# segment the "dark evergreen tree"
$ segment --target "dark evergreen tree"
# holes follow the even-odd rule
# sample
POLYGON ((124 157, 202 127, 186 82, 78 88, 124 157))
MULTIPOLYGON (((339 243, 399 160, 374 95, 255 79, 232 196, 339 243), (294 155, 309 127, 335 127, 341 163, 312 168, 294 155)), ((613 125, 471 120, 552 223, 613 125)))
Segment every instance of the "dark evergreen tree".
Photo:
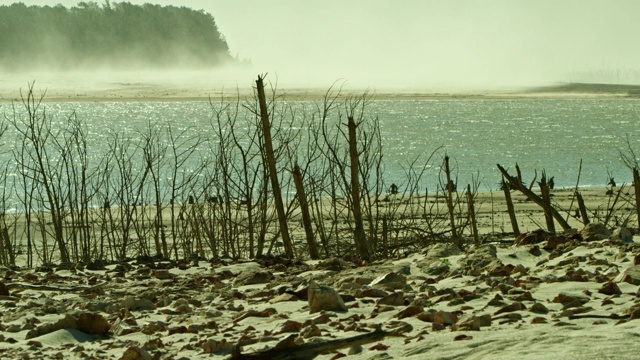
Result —
POLYGON ((179 67, 190 67, 195 68, 212 67, 235 60, 230 56, 227 43, 219 31, 212 14, 183 7, 154 5, 150 4, 134 5, 128 2, 111 3, 107 0, 101 5, 95 2, 81 2, 69 9, 61 5, 52 6, 27 6, 22 3, 0 6, 0 67, 16 70, 22 68, 56 68, 63 69, 90 68, 104 66, 119 68, 154 67, 158 68, 179 67))

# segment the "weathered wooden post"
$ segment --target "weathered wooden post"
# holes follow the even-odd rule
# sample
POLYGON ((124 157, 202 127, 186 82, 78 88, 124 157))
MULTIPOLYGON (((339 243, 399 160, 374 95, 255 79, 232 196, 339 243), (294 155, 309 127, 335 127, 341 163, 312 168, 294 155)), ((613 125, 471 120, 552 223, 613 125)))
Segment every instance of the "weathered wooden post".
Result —
POLYGON ((576 191, 575 193, 577 200, 579 209, 582 219, 582 221, 585 226, 590 223, 590 222, 584 200, 580 192, 576 191))
POLYGON ((636 208, 638 220, 638 225, 640 229, 640 176, 639 171, 637 167, 633 167, 633 177, 635 194, 636 204, 636 208))
POLYGON ((553 217, 551 213, 552 206, 551 205, 551 198, 549 186, 547 180, 545 170, 542 173, 541 181, 538 183, 540 187, 542 197, 543 207, 547 228, 550 233, 555 233, 555 226, 553 217))
POLYGON ((278 179, 275 156, 271 137, 269 116, 264 89, 263 78, 259 76, 257 82, 256 80, 262 126, 267 164, 272 187, 273 194, 280 227, 280 231, 283 241, 284 248, 286 256, 291 259, 295 257, 288 228, 287 220, 278 179))
MULTIPOLYGON (((531 200, 540 206, 544 208, 544 204, 542 198, 537 195, 523 185, 520 180, 521 176, 515 178, 508 173, 501 165, 497 164, 497 166, 501 172, 505 179, 507 179, 511 186, 517 189, 521 192, 531 200)), ((559 223, 563 230, 567 230, 571 229, 571 227, 555 208, 551 207, 548 210, 555 220, 559 223)), ((519 169, 516 167, 517 170, 519 174, 519 169)))
POLYGON ((355 225, 354 240, 358 254, 362 260, 367 261, 371 260, 371 257, 366 239, 366 235, 364 229, 364 225, 361 208, 360 197, 359 170, 359 156, 357 148, 357 134, 356 130, 357 126, 352 116, 348 116, 349 156, 350 154, 350 175, 351 189, 352 211, 354 218, 355 225))
POLYGON ((467 197, 468 211, 472 228, 472 234, 474 239, 474 243, 476 246, 479 245, 479 237, 476 218, 474 200, 474 196, 472 192, 469 183, 467 186, 467 197))
POLYGON ((446 180, 447 181, 446 188, 446 194, 447 192, 446 200, 447 204, 452 235, 452 239, 455 245, 460 249, 462 249, 462 243, 460 238, 457 232, 455 221, 455 209, 453 203, 453 194, 454 192, 453 183, 451 180, 449 162, 449 156, 445 154, 444 160, 446 180))
POLYGON ((312 220, 310 214, 307 197, 304 190, 303 181, 301 170, 297 163, 295 164, 292 173, 296 189, 297 196, 303 220, 303 224, 311 259, 319 259, 319 255, 312 228, 312 220))
POLYGON ((505 195, 505 198, 508 212, 514 235, 516 237, 520 235, 519 224, 518 226, 515 210, 512 199, 510 189, 509 183, 505 182, 504 177, 502 179, 501 186, 505 195))

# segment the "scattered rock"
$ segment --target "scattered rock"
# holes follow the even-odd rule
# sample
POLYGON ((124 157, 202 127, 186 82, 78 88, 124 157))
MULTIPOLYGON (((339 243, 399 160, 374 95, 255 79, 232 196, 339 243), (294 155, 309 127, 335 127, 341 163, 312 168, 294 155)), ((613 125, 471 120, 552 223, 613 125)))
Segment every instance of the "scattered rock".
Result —
POLYGON ((485 268, 493 262, 497 257, 497 250, 495 246, 491 244, 480 245, 478 248, 471 247, 467 252, 467 256, 459 260, 460 269, 463 274, 473 276, 479 276, 485 268))
POLYGON ((148 310, 148 311, 157 309, 156 308, 155 304, 151 301, 145 298, 135 298, 131 296, 127 296, 121 301, 120 306, 131 311, 135 310, 139 310, 143 311, 148 310))
POLYGON ((152 356, 144 349, 140 347, 134 346, 130 346, 124 353, 120 359, 121 360, 152 360, 152 356))
POLYGON ((395 315, 395 317, 399 319, 403 319, 408 317, 412 317, 419 314, 423 313, 423 309, 421 306, 411 305, 410 305, 395 315))
POLYGON ((375 304, 379 305, 402 306, 405 305, 405 301, 403 293, 399 292, 394 292, 384 297, 379 299, 375 304))
POLYGON ((6 286, 3 282, 0 282, 0 296, 10 296, 10 293, 6 286))
POLYGON ((446 325, 451 325, 455 324, 458 320, 458 316, 451 312, 441 311, 437 311, 434 315, 434 322, 440 323, 446 325))
POLYGON ((540 303, 535 303, 530 307, 529 311, 531 312, 543 314, 547 314, 549 310, 548 309, 547 307, 540 303))
POLYGON ((324 310, 329 311, 347 311, 347 308, 343 300, 336 290, 330 287, 322 285, 319 285, 312 279, 309 284, 308 294, 309 312, 311 314, 324 310))
POLYGON ((606 282, 598 291, 598 292, 606 295, 619 295, 622 293, 620 289, 616 283, 614 282, 606 282))
POLYGON ((502 313, 518 311, 522 310, 526 310, 526 306, 520 302, 515 302, 511 304, 503 307, 494 313, 494 315, 497 315, 502 313))
POLYGON ((393 272, 391 272, 380 276, 372 281, 369 285, 372 287, 380 287, 386 290, 393 290, 406 288, 405 287, 407 283, 406 278, 404 275, 393 272))
POLYGON ((334 257, 321 261, 316 267, 317 269, 335 271, 340 271, 348 269, 355 268, 355 264, 342 259, 340 258, 334 257))
POLYGON ((540 243, 546 240, 551 234, 543 229, 538 229, 533 231, 520 234, 515 241, 515 246, 520 246, 540 243))
POLYGON ((77 319, 77 329, 88 334, 93 335, 105 335, 110 331, 111 326, 107 320, 100 314, 89 312, 82 312, 77 319))
POLYGON ((426 254, 426 258, 436 258, 440 259, 455 255, 460 255, 461 253, 460 249, 452 243, 438 243, 427 249, 426 254))
POLYGON ((153 276, 158 279, 165 280, 170 280, 174 278, 174 276, 166 269, 157 269, 153 271, 153 276))
POLYGON ((95 271, 105 270, 106 269, 105 265, 106 265, 105 261, 99 259, 90 262, 86 265, 86 269, 88 270, 95 271))
POLYGON ((603 224, 599 223, 590 223, 583 228, 580 232, 580 234, 585 241, 592 241, 603 240, 607 238, 611 235, 611 231, 604 226, 603 224))
POLYGON ((481 324, 481 320, 474 315, 471 315, 466 317, 455 323, 452 327, 452 331, 476 331, 480 330, 481 324))
POLYGON ((249 285, 264 284, 268 283, 274 279, 274 275, 270 271, 266 270, 260 270, 262 271, 244 272, 242 273, 235 279, 234 284, 236 286, 249 285))
POLYGON ((577 302, 581 304, 585 304, 586 303, 591 299, 587 296, 586 296, 578 294, 572 294, 564 292, 562 292, 552 300, 554 301, 552 302, 557 303, 568 304, 573 302, 577 302))
POLYGON ((615 242, 625 243, 629 243, 633 242, 633 235, 631 231, 627 228, 625 227, 616 228, 609 238, 615 242))
POLYGON ((616 277, 614 281, 618 283, 623 282, 629 283, 635 285, 640 285, 640 265, 635 265, 625 269, 616 277))

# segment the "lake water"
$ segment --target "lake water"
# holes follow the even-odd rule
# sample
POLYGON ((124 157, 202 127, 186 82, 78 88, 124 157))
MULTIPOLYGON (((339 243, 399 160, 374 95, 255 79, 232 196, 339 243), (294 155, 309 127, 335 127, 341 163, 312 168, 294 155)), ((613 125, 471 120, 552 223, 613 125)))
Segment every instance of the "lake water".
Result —
MULTIPOLYGON (((618 183, 631 182, 631 174, 620 159, 619 150, 625 150, 627 135, 633 148, 640 154, 640 99, 576 99, 530 100, 515 99, 511 100, 428 100, 372 101, 366 109, 369 117, 378 117, 382 133, 386 183, 402 183, 403 166, 418 156, 425 160, 435 149, 440 149, 431 162, 426 182, 433 187, 438 181, 438 169, 446 152, 455 164, 459 184, 465 185, 479 175, 480 190, 497 189, 500 176, 496 163, 512 170, 518 162, 527 183, 532 179, 534 170, 546 170, 548 176, 554 176, 556 187, 571 187, 575 185, 580 159, 584 162, 580 182, 581 186, 604 186, 611 175, 618 183)), ((211 124, 212 111, 209 102, 82 102, 78 103, 44 103, 50 117, 62 123, 73 111, 87 124, 90 156, 103 157, 109 133, 117 132, 127 137, 137 138, 139 132, 150 124, 161 126, 169 124, 176 130, 186 130, 190 134, 199 134, 210 139, 216 139, 215 131, 211 124)), ((315 102, 289 102, 293 109, 313 109, 315 102)), ((11 104, 0 104, 1 111, 8 117, 12 116, 11 104)), ((7 144, 13 141, 9 133, 3 137, 6 157, 7 144)), ((239 119, 238 126, 246 126, 246 121, 239 119)), ((203 146, 200 151, 208 151, 209 146, 203 146)))

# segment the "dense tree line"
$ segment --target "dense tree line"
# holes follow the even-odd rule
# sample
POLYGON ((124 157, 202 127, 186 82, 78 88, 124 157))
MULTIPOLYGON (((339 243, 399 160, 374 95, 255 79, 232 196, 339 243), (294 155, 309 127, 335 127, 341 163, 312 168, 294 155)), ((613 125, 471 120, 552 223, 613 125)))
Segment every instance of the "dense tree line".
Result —
POLYGON ((61 5, 51 6, 27 6, 22 3, 0 6, 0 66, 11 69, 40 67, 65 69, 90 68, 97 66, 108 66, 118 68, 129 68, 139 66, 163 68, 176 66, 201 67, 215 66, 231 60, 227 43, 219 31, 212 15, 203 11, 196 11, 187 7, 163 6, 150 4, 134 5, 128 2, 111 3, 107 0, 101 5, 95 2, 79 2, 75 7, 67 8, 61 5))

